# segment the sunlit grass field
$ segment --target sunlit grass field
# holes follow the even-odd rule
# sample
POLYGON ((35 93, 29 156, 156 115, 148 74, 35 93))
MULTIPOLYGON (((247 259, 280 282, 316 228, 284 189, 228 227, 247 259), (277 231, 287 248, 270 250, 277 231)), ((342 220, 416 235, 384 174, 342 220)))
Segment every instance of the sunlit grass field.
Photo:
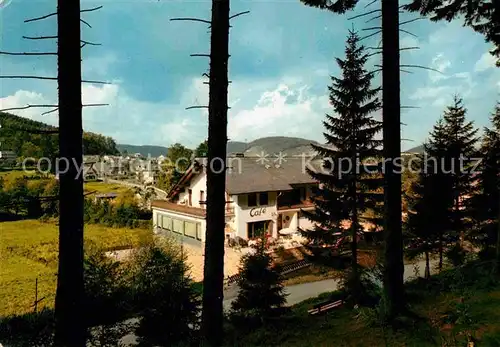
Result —
MULTIPOLYGON (((56 222, 44 222, 37 220, 20 220, 22 221, 0 222, 0 317, 11 314, 19 314, 31 311, 35 296, 35 282, 38 277, 38 299, 44 297, 37 308, 52 307, 54 303, 58 252, 58 227, 56 222)), ((104 249, 129 248, 136 246, 151 239, 152 235, 151 230, 139 229, 111 228, 99 225, 86 225, 84 233, 85 244, 93 243, 104 249)))

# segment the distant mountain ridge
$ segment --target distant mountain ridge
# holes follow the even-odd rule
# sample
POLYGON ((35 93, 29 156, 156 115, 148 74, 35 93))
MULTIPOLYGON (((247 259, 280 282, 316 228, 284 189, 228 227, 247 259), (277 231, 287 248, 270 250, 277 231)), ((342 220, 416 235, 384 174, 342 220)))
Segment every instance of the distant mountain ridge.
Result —
MULTIPOLYGON (((229 141, 227 144, 227 151, 228 155, 239 153, 243 153, 247 155, 260 155, 263 153, 270 155, 282 153, 288 156, 292 156, 305 154, 308 155, 313 152, 312 150, 311 143, 315 144, 318 142, 311 140, 297 137, 275 136, 263 137, 247 143, 239 141, 229 141)), ((129 154, 139 153, 147 158, 149 153, 150 157, 157 157, 161 155, 166 156, 169 148, 163 146, 143 145, 116 144, 118 149, 122 154, 125 150, 129 154)))
POLYGON ((123 155, 124 151, 130 155, 132 154, 139 153, 147 158, 148 154, 152 157, 157 157, 161 155, 166 156, 167 152, 168 152, 168 148, 163 146, 147 145, 139 145, 121 144, 117 144, 118 149, 123 155))

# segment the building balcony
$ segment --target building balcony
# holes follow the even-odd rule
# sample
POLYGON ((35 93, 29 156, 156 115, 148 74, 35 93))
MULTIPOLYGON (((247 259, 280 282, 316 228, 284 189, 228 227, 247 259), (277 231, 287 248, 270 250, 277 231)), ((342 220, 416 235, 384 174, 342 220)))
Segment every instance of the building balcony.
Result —
POLYGON ((287 200, 283 201, 279 200, 278 202, 277 209, 280 210, 300 209, 314 207, 314 203, 308 200, 287 200))

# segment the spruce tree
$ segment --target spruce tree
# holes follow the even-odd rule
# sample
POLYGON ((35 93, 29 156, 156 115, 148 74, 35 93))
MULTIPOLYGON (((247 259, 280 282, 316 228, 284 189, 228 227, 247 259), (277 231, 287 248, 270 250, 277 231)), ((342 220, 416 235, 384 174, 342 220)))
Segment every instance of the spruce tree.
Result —
MULTIPOLYGON (((475 146, 478 140, 476 136, 477 131, 474 127, 472 122, 466 120, 466 109, 462 103, 462 99, 455 96, 452 105, 447 107, 442 117, 436 124, 430 135, 429 143, 425 145, 426 159, 424 170, 432 176, 433 184, 435 191, 435 197, 432 201, 437 225, 439 225, 439 268, 442 268, 443 253, 445 240, 444 236, 459 236, 462 242, 465 230, 469 227, 466 216, 469 211, 465 208, 469 203, 469 197, 473 192, 472 182, 473 178, 471 170, 476 152, 475 146)), ((461 244, 457 243, 455 250, 460 250, 461 244)))
POLYGON ((380 109, 381 105, 377 95, 380 89, 370 87, 374 75, 365 68, 368 55, 363 46, 359 44, 359 36, 350 30, 347 41, 344 60, 337 58, 337 62, 342 72, 342 78, 332 77, 332 84, 329 88, 330 101, 337 116, 327 115, 324 122, 326 145, 313 145, 314 149, 323 157, 323 170, 308 170, 309 175, 322 184, 323 188, 318 189, 313 199, 316 209, 312 212, 303 211, 307 217, 316 224, 314 228, 303 233, 309 240, 329 245, 334 244, 339 237, 350 236, 352 261, 352 283, 355 289, 359 282, 359 273, 357 263, 357 239, 360 232, 360 221, 363 212, 370 208, 374 208, 378 200, 383 200, 380 191, 382 180, 379 171, 365 165, 366 160, 380 157, 380 146, 382 141, 375 138, 381 130, 381 123, 372 118, 372 113, 380 109), (345 220, 350 222, 346 230, 345 220))
POLYGON ((425 169, 425 155, 420 155, 418 159, 410 169, 417 170, 417 178, 411 184, 409 190, 404 194, 408 205, 408 216, 404 224, 406 237, 411 240, 417 239, 417 243, 406 251, 411 258, 424 254, 425 258, 425 279, 430 278, 430 254, 438 248, 440 257, 439 268, 442 269, 443 249, 443 231, 448 227, 449 207, 448 203, 449 199, 443 198, 446 186, 441 185, 445 182, 443 176, 425 169))
POLYGON ((264 323, 264 320, 282 312, 283 305, 286 303, 286 296, 280 272, 279 266, 273 263, 273 260, 270 254, 266 252, 268 246, 264 235, 254 248, 254 252, 243 256, 241 261, 240 276, 238 283, 239 290, 238 295, 232 305, 231 317, 234 323, 243 326, 255 326, 264 323))
POLYGON ((465 232, 469 226, 466 222, 466 218, 467 209, 462 208, 468 206, 468 200, 475 189, 472 184, 474 177, 471 171, 473 164, 473 160, 477 154, 476 145, 479 140, 477 136, 478 129, 475 128, 472 121, 467 121, 466 116, 467 111, 460 97, 454 96, 453 105, 448 106, 443 116, 445 124, 447 147, 447 157, 445 167, 449 173, 451 178, 453 193, 453 204, 451 220, 453 231, 463 240, 465 232))
MULTIPOLYGON (((399 34, 401 25, 399 15, 401 8, 398 0, 382 0, 380 4, 380 9, 370 11, 366 14, 380 12, 372 19, 381 18, 382 56, 382 113, 384 174, 384 210, 383 214, 384 224, 384 295, 387 317, 390 321, 404 311, 405 305, 403 248, 402 229, 402 207, 401 190, 402 186, 401 175, 396 161, 401 155, 401 119, 400 60, 400 41, 399 34)), ((306 5, 328 10, 334 13, 343 14, 348 11, 354 10, 360 1, 356 0, 300 0, 306 5)), ((377 2, 371 1, 365 8, 377 2)))
POLYGON ((495 110, 491 117, 491 128, 485 128, 481 146, 481 162, 477 176, 478 182, 478 194, 474 196, 472 206, 474 219, 480 222, 480 228, 482 232, 486 232, 488 236, 487 240, 487 246, 496 245, 496 249, 497 261, 500 262, 500 227, 498 220, 500 217, 500 118, 500 103, 497 103, 495 110))

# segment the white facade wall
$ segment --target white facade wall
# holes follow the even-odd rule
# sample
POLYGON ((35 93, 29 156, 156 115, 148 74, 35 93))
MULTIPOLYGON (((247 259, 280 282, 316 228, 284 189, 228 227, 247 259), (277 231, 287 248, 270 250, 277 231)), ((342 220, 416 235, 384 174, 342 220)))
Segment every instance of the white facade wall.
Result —
POLYGON ((203 174, 196 175, 192 180, 189 188, 186 188, 185 191, 179 194, 179 202, 186 201, 184 205, 188 206, 188 195, 189 197, 188 189, 192 189, 192 196, 191 200, 192 204, 191 207, 205 208, 205 204, 200 204, 200 192, 203 191, 204 193, 204 200, 206 200, 207 189, 206 178, 206 173, 201 173, 203 174))
POLYGON ((268 192, 268 204, 262 206, 258 205, 254 207, 248 207, 248 195, 246 194, 237 195, 233 201, 237 202, 235 205, 235 212, 237 232, 237 236, 247 239, 247 223, 269 220, 273 221, 273 237, 277 237, 277 207, 276 192, 268 192))

